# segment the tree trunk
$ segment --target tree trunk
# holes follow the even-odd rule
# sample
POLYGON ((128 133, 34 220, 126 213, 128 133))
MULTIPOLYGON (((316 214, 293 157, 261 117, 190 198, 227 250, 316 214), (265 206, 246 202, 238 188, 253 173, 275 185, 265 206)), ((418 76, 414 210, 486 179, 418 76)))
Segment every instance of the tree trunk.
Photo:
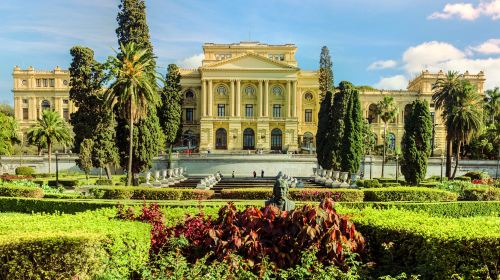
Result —
POLYGON ((51 171, 51 157, 52 147, 50 142, 47 143, 48 151, 48 172, 50 175, 51 171))
POLYGON ((167 158, 168 156, 167 161, 167 169, 170 169, 172 165, 172 144, 169 144, 167 150, 168 148, 167 152, 168 152, 167 158))
POLYGON ((132 170, 133 150, 133 125, 132 106, 132 102, 130 105, 130 121, 129 126, 130 124, 129 131, 129 157, 128 161, 127 180, 127 186, 131 186, 132 184, 132 170))
POLYGON ((445 173, 447 178, 451 178, 451 169, 452 161, 451 163, 452 157, 452 143, 451 139, 447 139, 446 148, 446 171, 445 173))
POLYGON ((384 123, 384 127, 383 144, 383 153, 382 168, 381 177, 384 178, 384 172, 386 156, 386 138, 387 134, 386 136, 387 123, 384 123))
POLYGON ((459 140, 457 144, 456 155, 456 163, 453 174, 451 178, 453 179, 455 178, 459 163, 460 153, 460 149, 461 143, 459 140))
POLYGON ((112 179, 111 169, 109 164, 106 164, 105 169, 107 179, 110 180, 112 179))
POLYGON ((41 146, 37 146, 38 157, 39 156, 43 155, 42 154, 42 147, 41 146))

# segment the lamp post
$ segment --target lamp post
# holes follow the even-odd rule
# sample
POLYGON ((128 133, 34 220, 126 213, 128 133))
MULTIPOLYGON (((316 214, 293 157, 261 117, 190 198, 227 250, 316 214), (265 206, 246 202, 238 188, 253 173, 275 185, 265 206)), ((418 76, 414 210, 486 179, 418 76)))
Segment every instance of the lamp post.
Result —
POLYGON ((441 154, 441 170, 440 181, 443 182, 443 170, 444 158, 445 160, 444 154, 441 154))
POLYGON ((370 180, 372 180, 372 170, 373 160, 373 156, 370 156, 370 173, 369 171, 370 175, 370 180))
POLYGON ((399 170, 399 154, 396 154, 396 182, 398 182, 399 170))
POLYGON ((55 153, 56 163, 56 187, 59 187, 58 172, 58 152, 56 149, 55 153))
MULTIPOLYGON (((435 143, 435 128, 437 125, 438 124, 433 124, 432 129, 432 133, 431 150, 431 157, 434 157, 435 143)), ((433 118, 434 120, 434 117, 433 118)))

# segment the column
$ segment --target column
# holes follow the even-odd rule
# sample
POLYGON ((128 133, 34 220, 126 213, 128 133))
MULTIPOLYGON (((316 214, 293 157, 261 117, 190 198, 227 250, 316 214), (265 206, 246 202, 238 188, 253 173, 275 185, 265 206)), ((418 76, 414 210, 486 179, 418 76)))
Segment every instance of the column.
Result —
POLYGON ((263 101, 264 108, 264 116, 266 117, 270 116, 268 115, 269 103, 269 80, 265 80, 264 87, 264 103, 263 101))
POLYGON ((291 117, 291 81, 287 81, 287 90, 286 88, 287 94, 286 101, 287 109, 287 113, 286 117, 288 118, 291 117))
POLYGON ((15 119, 20 120, 22 120, 23 115, 22 108, 22 101, 20 97, 15 97, 14 102, 14 107, 15 119))
POLYGON ((258 117, 262 117, 263 115, 263 99, 262 101, 263 95, 263 81, 261 80, 259 80, 258 99, 257 97, 258 109, 258 117))
POLYGON ((229 100, 230 112, 230 116, 233 117, 235 116, 235 104, 234 100, 235 94, 235 82, 236 81, 232 80, 230 82, 230 96, 229 100))
POLYGON ((240 80, 236 80, 236 107, 235 105, 236 112, 236 116, 238 116, 238 118, 241 114, 241 108, 240 110, 241 102, 241 89, 240 91, 241 82, 240 80))
POLYGON ((206 80, 201 80, 201 96, 200 100, 201 106, 201 117, 205 117, 206 115, 206 80))
POLYGON ((297 81, 293 81, 292 84, 292 99, 293 105, 292 109, 293 117, 297 117, 297 85, 297 81))
POLYGON ((208 80, 208 116, 212 117, 213 101, 213 97, 212 80, 208 80))
MULTIPOLYGON (((297 90, 296 89, 296 94, 297 106, 296 111, 297 109, 297 113, 296 117, 297 117, 299 121, 304 121, 302 103, 303 97, 301 92, 297 92, 297 90)), ((314 122, 317 117, 314 112, 314 110, 313 113, 313 120, 314 122)))

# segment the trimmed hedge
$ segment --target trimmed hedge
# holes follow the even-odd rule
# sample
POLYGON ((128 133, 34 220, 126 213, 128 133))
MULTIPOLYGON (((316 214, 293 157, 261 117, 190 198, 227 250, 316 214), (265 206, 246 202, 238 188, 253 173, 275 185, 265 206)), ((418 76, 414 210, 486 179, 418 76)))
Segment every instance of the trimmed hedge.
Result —
POLYGON ((15 186, 3 185, 5 186, 0 186, 0 196, 11 197, 24 197, 35 198, 39 198, 43 197, 43 191, 41 188, 35 187, 19 186, 15 186))
POLYGON ((434 216, 441 216, 457 218, 462 217, 487 216, 498 216, 500 213, 500 201, 458 201, 456 202, 365 202, 361 203, 357 202, 353 203, 345 202, 340 204, 340 207, 362 209, 366 208, 383 209, 387 209, 394 208, 419 212, 422 211, 434 216))
POLYGON ((382 187, 400 187, 401 185, 400 183, 394 182, 384 182, 383 184, 382 182, 382 187))
MULTIPOLYGON (((294 188, 289 190, 289 195, 290 199, 300 201, 319 201, 326 197, 330 197, 337 201, 346 201, 357 202, 363 201, 364 195, 362 191, 354 189, 338 189, 316 188, 310 188, 302 189, 294 188)), ((221 190, 221 198, 224 199, 253 200, 266 200, 272 198, 272 188, 235 188, 233 189, 225 189, 221 190)))
POLYGON ((15 174, 17 175, 32 176, 35 172, 35 171, 32 167, 26 166, 20 166, 15 169, 15 174))
POLYGON ((441 182, 422 182, 417 186, 424 187, 433 188, 437 187, 440 183, 441 182))
MULTIPOLYGON (((59 179, 59 185, 64 187, 68 189, 71 189, 75 187, 81 185, 80 180, 76 179, 59 179)), ((56 180, 48 180, 48 185, 51 186, 56 186, 56 180)))
POLYGON ((94 195, 96 198, 113 199, 135 199, 158 200, 185 200, 196 199, 201 200, 210 198, 214 195, 214 191, 210 190, 183 189, 163 188, 139 187, 97 187, 90 189, 90 193, 94 195))
POLYGON ((113 181, 110 179, 97 179, 95 183, 97 185, 101 185, 108 186, 113 185, 113 181))
POLYGON ((65 213, 70 214, 87 211, 88 210, 95 210, 103 208, 111 208, 116 206, 116 202, 102 201, 91 200, 83 201, 75 201, 64 199, 36 199, 30 198, 8 197, 0 197, 0 212, 36 213, 65 213))
POLYGON ((382 186, 377 179, 369 180, 371 179, 367 179, 363 180, 360 180, 356 181, 356 183, 357 187, 364 188, 378 188, 382 187, 382 186))
POLYGON ((111 219, 113 213, 106 214, 102 211, 81 213, 76 215, 32 215, 20 214, 0 216, 0 279, 129 279, 147 264, 150 245, 149 225, 145 223, 120 221, 111 219))
POLYGON ((426 213, 419 213, 394 209, 380 210, 367 208, 362 210, 349 209, 348 214, 367 242, 367 258, 377 262, 377 271, 384 274, 398 274, 402 272, 409 274, 419 274, 422 279, 497 279, 499 275, 498 262, 500 255, 500 224, 497 217, 454 218, 433 216, 426 213))
POLYGON ((468 201, 500 201, 500 189, 498 188, 491 187, 489 188, 474 188, 464 189, 462 199, 468 201))
POLYGON ((471 178, 467 176, 460 176, 456 177, 452 180, 459 181, 464 181, 471 182, 471 178))
POLYGON ((456 201, 458 196, 457 194, 451 192, 440 190, 421 187, 388 187, 390 188, 367 189, 363 190, 365 197, 364 201, 456 201))

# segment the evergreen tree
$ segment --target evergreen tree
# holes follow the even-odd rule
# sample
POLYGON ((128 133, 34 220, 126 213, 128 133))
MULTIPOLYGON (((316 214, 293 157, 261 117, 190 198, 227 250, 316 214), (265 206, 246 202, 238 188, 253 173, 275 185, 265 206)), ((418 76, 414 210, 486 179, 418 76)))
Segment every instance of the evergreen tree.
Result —
POLYGON ((357 173, 359 169, 363 150, 362 143, 362 124, 363 126, 361 108, 358 91, 350 82, 342 81, 339 85, 340 93, 347 97, 346 111, 344 115, 344 119, 345 129, 342 137, 342 141, 337 141, 342 143, 342 147, 340 155, 341 157, 341 171, 352 173, 357 173))
POLYGON ((5 114, 0 111, 0 155, 11 155, 13 148, 13 143, 18 142, 17 129, 18 131, 18 125, 14 117, 5 114))
POLYGON ((334 92, 334 79, 332 67, 333 67, 332 61, 329 53, 329 49, 324 45, 321 50, 320 60, 319 79, 320 98, 323 99, 327 91, 330 91, 334 92))
POLYGON ((332 118, 331 127, 332 139, 334 139, 333 146, 333 162, 332 167, 336 170, 340 171, 342 167, 343 147, 343 142, 345 127, 345 123, 347 111, 347 107, 349 99, 349 95, 345 90, 341 90, 334 95, 332 118))
POLYGON ((401 170, 407 182, 413 185, 418 185, 426 176, 428 161, 431 151, 432 125, 432 120, 429 108, 429 104, 424 100, 415 100, 412 104, 411 111, 405 119, 405 130, 402 141, 402 156, 401 170))
MULTIPOLYGON (((143 119, 134 125, 133 138, 133 164, 132 169, 134 173, 141 172, 152 166, 152 158, 157 155, 164 143, 163 140, 164 136, 156 113, 158 109, 153 106, 149 106, 149 111, 143 119)), ((119 46, 125 46, 130 43, 134 43, 137 47, 147 49, 153 56, 153 47, 150 40, 149 30, 146 18, 146 8, 144 0, 121 0, 117 17, 118 27, 116 30, 119 46)), ((117 125, 117 144, 121 158, 120 157, 121 166, 124 167, 124 160, 127 161, 128 157, 129 142, 125 140, 129 138, 129 126, 126 120, 119 114, 116 115, 117 125), (125 137, 125 139, 120 139, 120 137, 125 137)), ((154 90, 158 93, 158 88, 155 81, 150 83, 154 86, 154 90)), ((154 59, 149 67, 156 68, 156 63, 154 59)))
POLYGON ((113 116, 112 112, 108 111, 108 117, 104 118, 105 121, 99 123, 95 129, 93 139, 94 143, 92 153, 93 162, 93 166, 97 168, 105 168, 107 179, 111 179, 111 171, 110 167, 119 163, 118 149, 115 141, 116 137, 116 133, 115 129, 116 123, 113 116))
POLYGON ((376 142, 375 134, 373 132, 370 125, 366 119, 364 120, 363 121, 362 127, 363 151, 363 155, 371 154, 375 146, 376 142))
POLYGON ((319 165, 324 169, 331 169, 333 162, 333 150, 334 140, 331 133, 332 111, 332 93, 328 90, 323 100, 322 100, 319 112, 318 113, 318 125, 316 137, 316 144, 317 160, 319 165))
POLYGON ((386 152, 388 139, 387 134, 387 123, 395 119, 398 113, 399 109, 392 96, 384 96, 383 100, 379 101, 377 105, 376 111, 380 118, 384 123, 383 151, 382 168, 381 177, 384 177, 385 164, 386 160, 386 152))
POLYGON ((93 164, 92 163, 92 151, 94 144, 92 140, 93 139, 83 139, 83 140, 80 145, 80 149, 79 157, 76 161, 77 166, 85 173, 87 182, 88 184, 88 175, 90 172, 93 164))
POLYGON ((162 104, 158 111, 159 120, 165 136, 166 146, 169 154, 168 163, 168 168, 170 168, 171 162, 171 153, 172 147, 180 135, 181 129, 182 103, 183 99, 182 90, 180 83, 181 76, 178 67, 174 64, 169 64, 164 87, 161 93, 162 104))
POLYGON ((72 58, 72 62, 69 69, 70 75, 70 98, 79 109, 71 115, 70 122, 73 128, 74 135, 74 148, 75 152, 79 151, 80 145, 83 139, 91 139, 99 122, 107 115, 103 113, 106 109, 99 95, 102 88, 103 72, 102 65, 94 60, 94 52, 89 48, 78 46, 74 46, 70 51, 72 58))

